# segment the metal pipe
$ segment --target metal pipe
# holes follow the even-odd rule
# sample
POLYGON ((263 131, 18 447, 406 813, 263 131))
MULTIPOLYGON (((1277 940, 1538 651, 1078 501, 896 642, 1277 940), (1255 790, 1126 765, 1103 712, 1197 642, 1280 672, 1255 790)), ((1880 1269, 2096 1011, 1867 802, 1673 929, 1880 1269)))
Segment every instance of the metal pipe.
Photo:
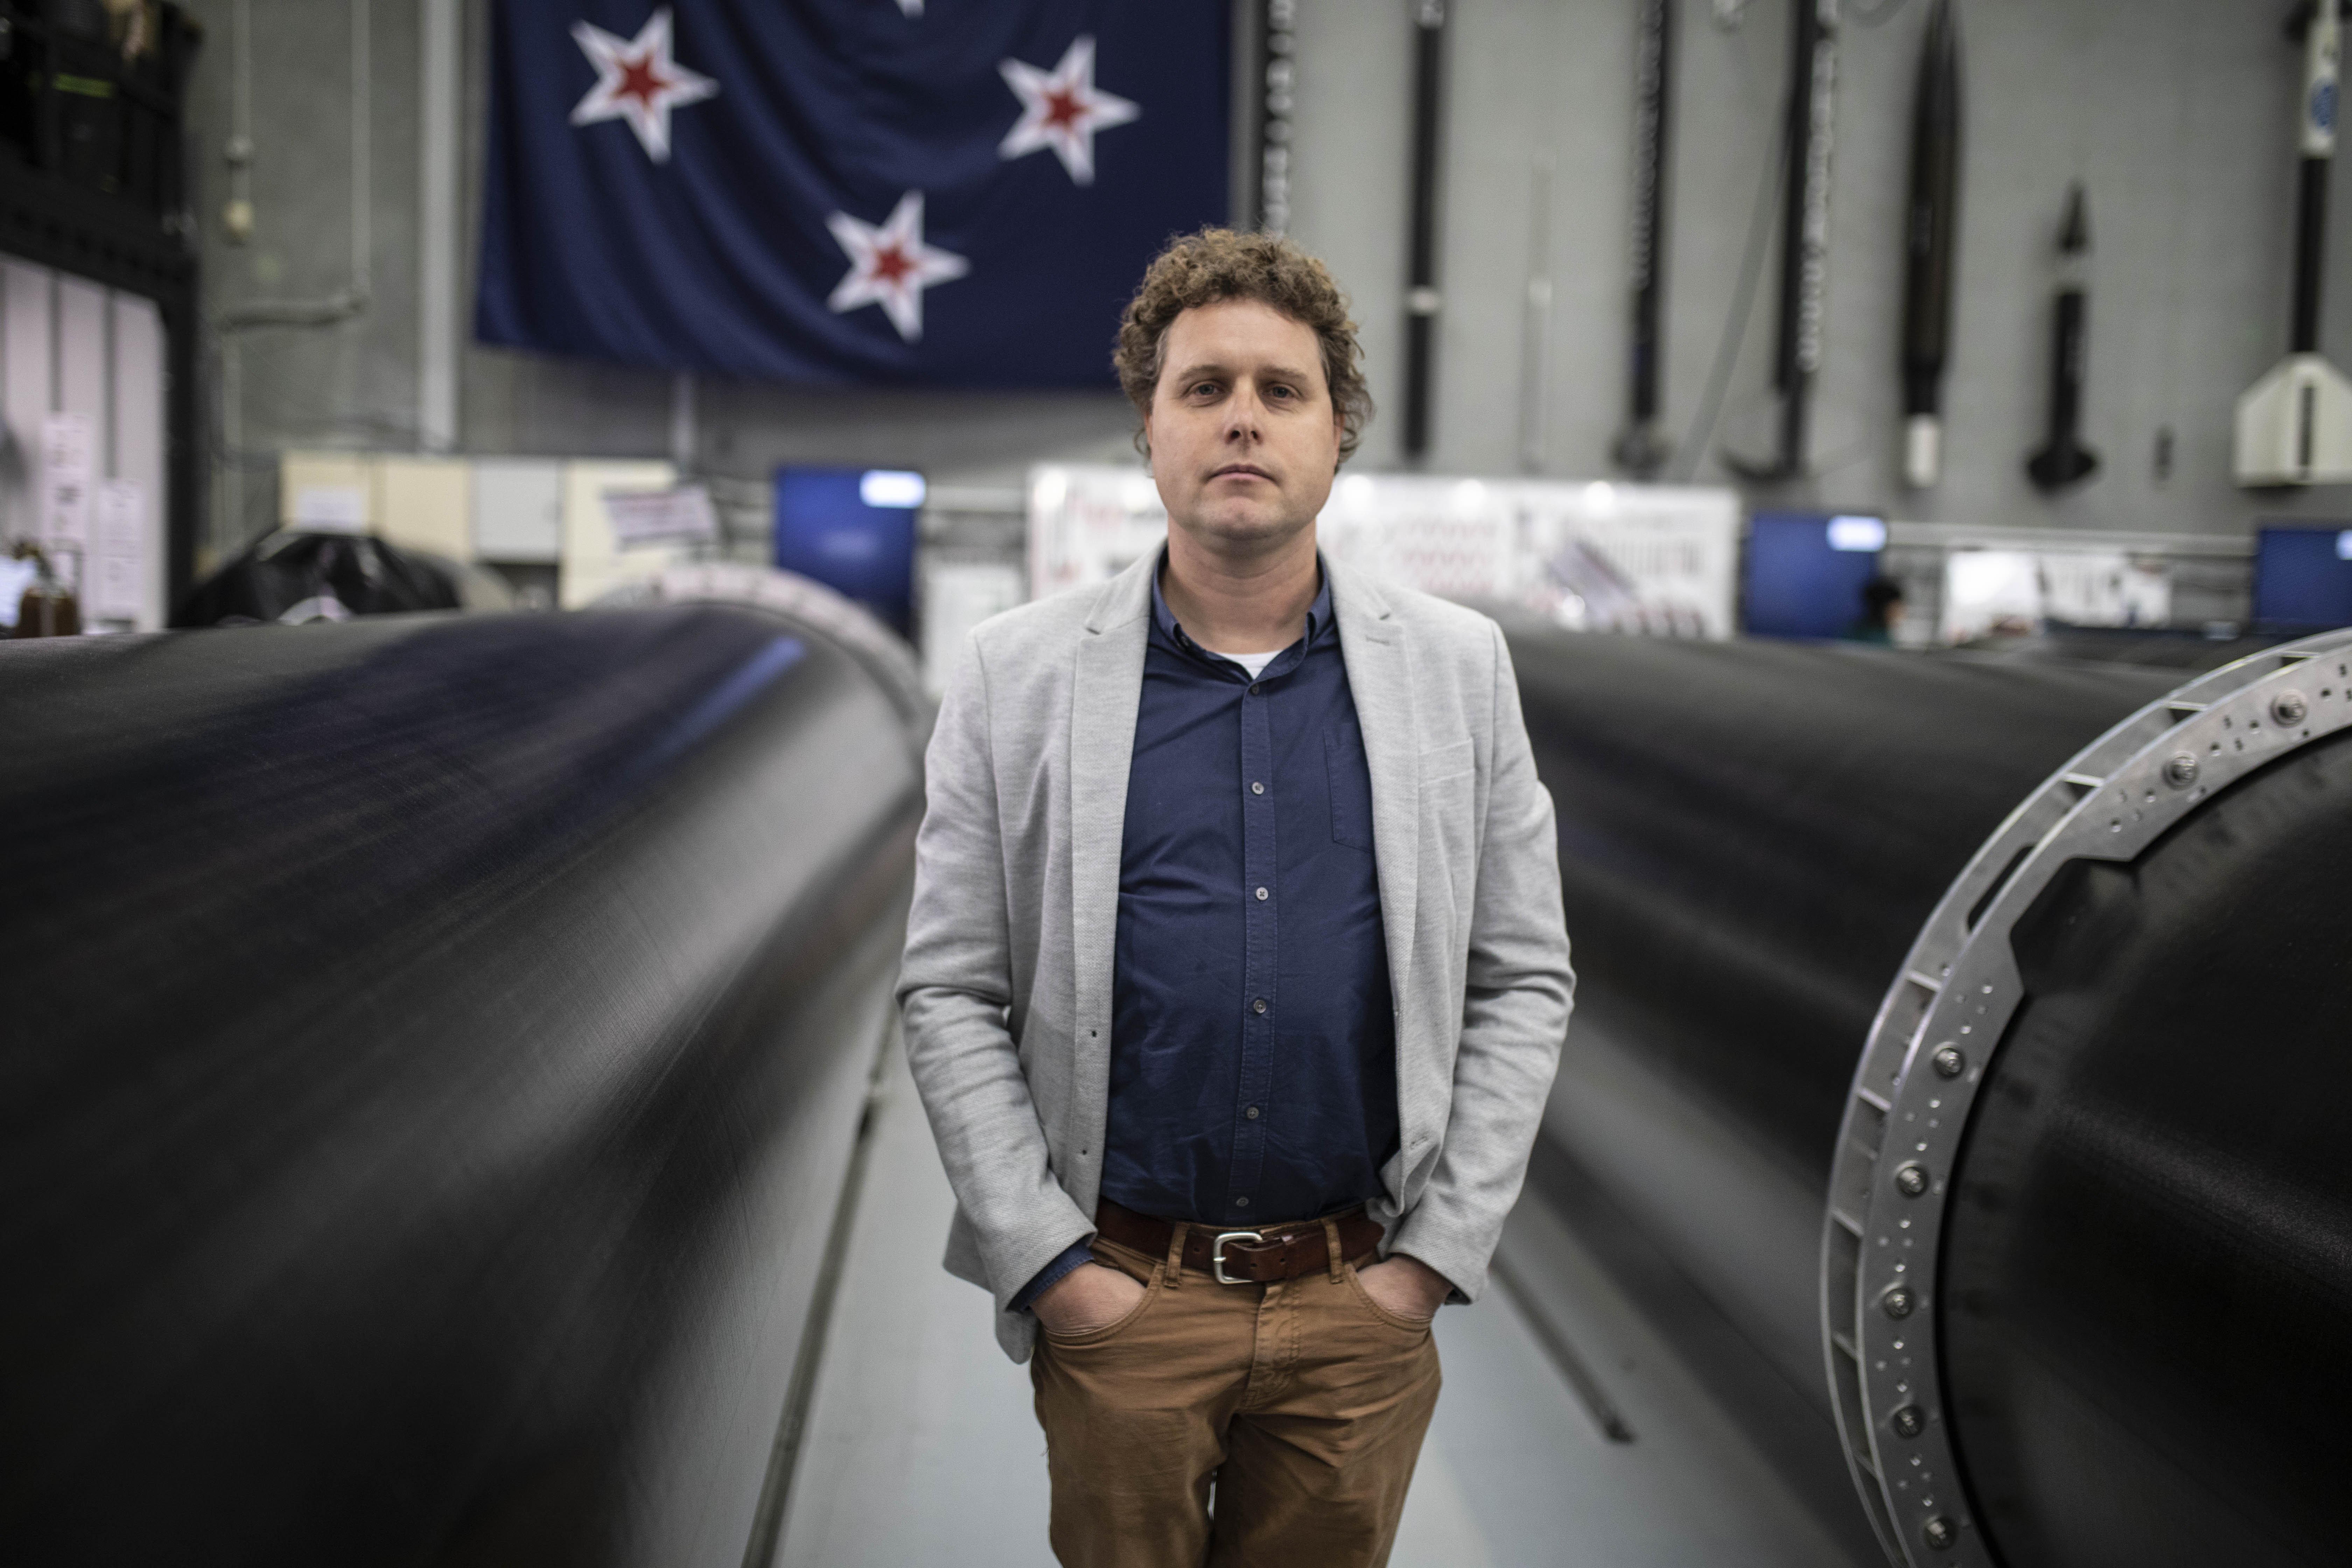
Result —
POLYGON ((1430 441, 1435 331, 1442 300, 1435 281, 1442 92, 1447 9, 1445 0, 1415 0, 1414 102, 1406 314, 1405 383, 1402 447, 1409 460, 1425 456, 1430 441))

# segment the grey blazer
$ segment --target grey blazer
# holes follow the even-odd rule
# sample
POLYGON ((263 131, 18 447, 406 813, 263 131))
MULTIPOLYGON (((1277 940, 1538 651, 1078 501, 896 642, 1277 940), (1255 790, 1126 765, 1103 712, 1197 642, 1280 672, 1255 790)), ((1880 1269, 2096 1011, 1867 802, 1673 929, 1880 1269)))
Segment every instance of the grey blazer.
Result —
MULTIPOLYGON (((977 626, 944 700, 928 753, 928 811, 918 837, 916 885, 898 994, 907 1053, 958 1204, 945 1267, 994 1294, 999 1341, 1016 1362, 1028 1356, 1036 1325, 1006 1303, 1047 1261, 1093 1233, 1105 1132, 1123 818, 1158 552, 1107 584, 1025 605, 977 626)), ((1536 776, 1505 641, 1487 617, 1424 595, 1380 585, 1327 562, 1342 652, 1369 757, 1377 867, 1396 1019, 1400 1143, 1370 1212, 1388 1228, 1387 1248, 1421 1258, 1473 1300, 1520 1185, 1570 1013, 1572 989, 1550 798, 1536 776)))

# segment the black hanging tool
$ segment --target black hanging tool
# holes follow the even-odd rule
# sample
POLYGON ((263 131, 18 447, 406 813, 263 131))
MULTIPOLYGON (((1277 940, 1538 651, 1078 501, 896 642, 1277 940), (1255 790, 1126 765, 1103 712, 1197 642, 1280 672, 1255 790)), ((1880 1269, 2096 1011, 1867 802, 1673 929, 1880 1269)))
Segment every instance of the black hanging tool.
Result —
POLYGON ((2058 288, 2054 300, 2048 443, 2027 461, 2027 471, 2037 488, 2053 492, 2086 479, 2096 472, 2101 459, 2080 440, 2080 422, 2087 364, 2087 313, 2086 267, 2092 246, 2086 194, 2080 181, 2071 187, 2068 207, 2058 242, 2058 288))
POLYGON ((1727 455, 1727 465, 1747 479, 1769 482, 1801 478, 1808 468, 1810 395, 1821 367, 1826 300, 1838 47, 1839 0, 1794 0, 1785 155, 1781 271, 1774 386, 1781 400, 1778 456, 1763 463, 1727 455))
POLYGON ((1675 0, 1641 0, 1636 59, 1635 165, 1630 269, 1631 298, 1628 425, 1612 449, 1617 464, 1641 478, 1649 478, 1666 461, 1672 445, 1657 426, 1661 410, 1668 166, 1675 58, 1675 0))
POLYGON ((1441 300, 1434 280, 1442 76, 1446 15, 1445 0, 1415 0, 1415 86, 1402 451, 1409 459, 1423 457, 1428 448, 1431 420, 1431 388, 1435 326, 1441 300))
POLYGON ((1943 430, 1942 387, 1949 349, 1958 230, 1963 111, 1960 51, 1952 0, 1935 0, 1922 51, 1915 101, 1911 171, 1905 239, 1906 266, 1902 356, 1906 421, 1904 479, 1912 488, 1933 487, 1940 477, 1943 430))

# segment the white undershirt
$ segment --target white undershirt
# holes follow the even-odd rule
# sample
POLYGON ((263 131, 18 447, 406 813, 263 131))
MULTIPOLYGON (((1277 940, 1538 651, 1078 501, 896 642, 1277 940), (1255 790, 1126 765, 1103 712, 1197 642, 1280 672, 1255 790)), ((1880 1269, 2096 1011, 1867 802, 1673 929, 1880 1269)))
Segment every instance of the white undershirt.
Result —
POLYGON ((1267 664, 1283 650, 1276 650, 1261 653, 1221 653, 1220 657, 1230 659, 1244 667, 1253 680, 1258 678, 1267 664))

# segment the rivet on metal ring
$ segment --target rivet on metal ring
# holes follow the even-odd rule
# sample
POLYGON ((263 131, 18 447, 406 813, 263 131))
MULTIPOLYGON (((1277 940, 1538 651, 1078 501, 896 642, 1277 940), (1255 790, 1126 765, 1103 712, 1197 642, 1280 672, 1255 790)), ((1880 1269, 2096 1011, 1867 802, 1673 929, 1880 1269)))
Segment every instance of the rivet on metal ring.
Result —
POLYGON ((1965 1054, 1956 1046, 1948 1043, 1937 1047, 1931 1058, 1935 1070, 1945 1079, 1956 1079, 1965 1071, 1967 1065, 1965 1054))
POLYGON ((2284 727, 2292 727, 2302 723, 2308 714, 2308 702, 2299 690, 2290 689, 2278 693, 2271 702, 2270 712, 2275 722, 2284 727))
POLYGON ((1885 1292, 1880 1299, 1881 1309, 1889 1318, 1900 1320, 1907 1317, 1914 1310, 1915 1300, 1909 1287, 1897 1284, 1885 1292))
POLYGON ((1937 1516, 1927 1521, 1922 1528, 1923 1537, 1928 1546, 1938 1551, 1948 1549, 1957 1542, 1958 1531, 1949 1520, 1937 1516))
POLYGON ((1897 1190, 1907 1197, 1917 1197, 1927 1193, 1930 1185, 1930 1180, 1926 1169, 1916 1163, 1906 1163, 1895 1172, 1894 1180, 1897 1190))
POLYGON ((2163 775, 2167 784, 2175 788, 2186 788, 2196 781, 2200 769, 2199 760, 2193 753, 2182 752, 2170 757, 2163 766, 2163 775))
POLYGON ((1916 1405, 1906 1405, 1895 1409, 1889 1417, 1890 1426, 1898 1436, 1906 1438, 1916 1437, 1926 1426, 1925 1415, 1916 1405))

